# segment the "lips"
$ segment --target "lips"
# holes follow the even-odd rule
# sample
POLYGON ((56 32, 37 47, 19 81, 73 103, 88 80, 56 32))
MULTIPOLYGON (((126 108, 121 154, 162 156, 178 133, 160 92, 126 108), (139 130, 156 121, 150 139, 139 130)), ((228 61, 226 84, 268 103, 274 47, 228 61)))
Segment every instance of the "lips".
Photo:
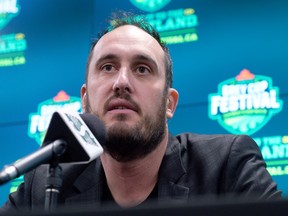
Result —
POLYGON ((111 101, 110 101, 109 105, 108 103, 107 111, 120 110, 131 110, 137 112, 137 108, 136 105, 135 105, 128 101, 124 99, 115 99, 111 101))

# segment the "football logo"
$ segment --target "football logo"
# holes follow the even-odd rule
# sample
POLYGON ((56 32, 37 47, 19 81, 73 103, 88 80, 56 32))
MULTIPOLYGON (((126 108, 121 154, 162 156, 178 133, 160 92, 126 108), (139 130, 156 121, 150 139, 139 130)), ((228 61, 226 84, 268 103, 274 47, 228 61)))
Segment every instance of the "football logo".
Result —
POLYGON ((130 0, 131 3, 135 6, 141 10, 148 12, 154 12, 161 9, 162 8, 168 4, 171 0, 130 0))

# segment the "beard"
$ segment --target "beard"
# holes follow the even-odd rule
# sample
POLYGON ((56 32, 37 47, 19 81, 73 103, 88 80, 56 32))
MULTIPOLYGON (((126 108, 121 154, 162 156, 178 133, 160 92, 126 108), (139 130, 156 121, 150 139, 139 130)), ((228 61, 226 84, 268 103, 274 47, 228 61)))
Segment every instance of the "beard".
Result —
MULTIPOLYGON (((116 160, 120 162, 125 162, 132 161, 138 159, 143 158, 157 148, 160 143, 163 139, 165 133, 166 123, 166 98, 167 92, 162 97, 160 101, 160 105, 158 109, 153 116, 148 114, 144 115, 142 119, 133 126, 128 127, 124 120, 128 117, 123 114, 117 115, 118 122, 109 128, 107 128, 107 141, 103 147, 105 151, 109 154, 116 160)), ((85 102, 87 112, 93 113, 88 98, 85 102)), ((120 95, 128 101, 132 101, 131 96, 126 94, 125 96, 120 95)), ((87 99, 88 97, 88 93, 87 91, 87 99)), ((96 114, 98 117, 100 116, 96 114)))

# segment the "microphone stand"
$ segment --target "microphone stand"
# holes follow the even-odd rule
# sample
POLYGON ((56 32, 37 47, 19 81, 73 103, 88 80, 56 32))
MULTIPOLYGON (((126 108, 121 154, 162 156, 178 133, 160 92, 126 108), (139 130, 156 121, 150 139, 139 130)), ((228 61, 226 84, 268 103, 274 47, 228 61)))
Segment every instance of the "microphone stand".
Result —
POLYGON ((49 170, 46 183, 45 199, 45 203, 44 207, 45 211, 51 212, 52 211, 56 209, 58 202, 58 196, 60 192, 62 185, 62 169, 59 163, 60 158, 65 151, 67 146, 67 143, 63 140, 60 139, 53 142, 53 156, 49 165, 49 170))

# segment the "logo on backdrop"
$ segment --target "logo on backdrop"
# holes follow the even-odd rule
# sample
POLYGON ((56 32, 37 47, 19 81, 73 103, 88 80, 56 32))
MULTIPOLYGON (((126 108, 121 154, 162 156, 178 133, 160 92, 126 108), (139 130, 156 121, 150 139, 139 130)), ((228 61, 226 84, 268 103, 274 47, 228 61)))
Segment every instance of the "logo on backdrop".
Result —
POLYGON ((72 97, 68 95, 65 91, 60 91, 56 96, 51 99, 41 102, 38 106, 38 112, 36 113, 32 113, 29 115, 28 136, 36 140, 36 142, 40 145, 41 145, 48 127, 53 113, 56 111, 80 112, 82 111, 81 104, 81 99, 77 97, 72 97))
POLYGON ((236 134, 246 134, 251 135, 259 130, 276 114, 282 110, 282 102, 279 98, 279 91, 278 87, 274 87, 270 77, 259 75, 255 75, 245 68, 234 78, 229 79, 222 82, 218 85, 218 93, 213 93, 208 96, 209 110, 208 116, 213 120, 217 120, 222 127, 231 133, 236 134))
POLYGON ((0 30, 2 30, 11 20, 13 18, 18 15, 20 10, 20 6, 18 5, 17 4, 17 0, 0 0, 0 30))
MULTIPOLYGON (((27 47, 26 39, 25 38, 25 34, 21 33, 12 33, 10 34, 1 34, 0 37, 0 67, 5 67, 10 66, 21 65, 25 64, 26 61, 24 53, 27 47)), ((7 26, 7 25, 12 19, 18 15, 20 11, 20 7, 17 3, 17 0, 0 0, 0 30, 7 26)))
POLYGON ((140 0, 142 1, 136 0, 130 0, 130 2, 136 6, 138 8, 144 11, 149 12, 154 12, 161 9, 162 8, 168 4, 171 0, 140 0))
POLYGON ((140 0, 142 1, 136 0, 130 0, 134 6, 150 14, 143 15, 148 22, 159 32, 162 42, 163 41, 167 44, 177 44, 190 42, 194 42, 198 40, 198 36, 196 27, 198 26, 198 18, 193 8, 184 8, 155 12, 161 9, 168 4, 172 0, 140 0))

